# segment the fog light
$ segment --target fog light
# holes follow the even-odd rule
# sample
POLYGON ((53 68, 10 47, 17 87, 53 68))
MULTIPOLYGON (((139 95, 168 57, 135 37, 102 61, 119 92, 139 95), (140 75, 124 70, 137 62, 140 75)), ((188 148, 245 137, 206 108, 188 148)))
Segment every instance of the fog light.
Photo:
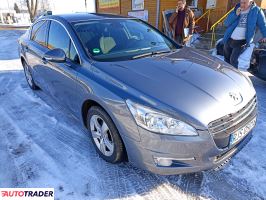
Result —
POLYGON ((173 163, 172 159, 167 158, 155 157, 154 160, 155 164, 159 166, 168 167, 172 165, 173 163))

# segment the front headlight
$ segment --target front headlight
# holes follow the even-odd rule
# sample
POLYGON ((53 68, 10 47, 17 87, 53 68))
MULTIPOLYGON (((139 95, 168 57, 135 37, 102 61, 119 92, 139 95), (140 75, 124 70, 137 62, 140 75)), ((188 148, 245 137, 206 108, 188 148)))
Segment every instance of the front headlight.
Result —
POLYGON ((194 136, 198 135, 197 131, 191 126, 186 123, 176 119, 170 117, 165 114, 158 112, 154 110, 138 104, 134 103, 130 100, 126 100, 127 105, 130 111, 135 119, 136 123, 143 128, 150 131, 163 134, 175 135, 188 136, 194 136))

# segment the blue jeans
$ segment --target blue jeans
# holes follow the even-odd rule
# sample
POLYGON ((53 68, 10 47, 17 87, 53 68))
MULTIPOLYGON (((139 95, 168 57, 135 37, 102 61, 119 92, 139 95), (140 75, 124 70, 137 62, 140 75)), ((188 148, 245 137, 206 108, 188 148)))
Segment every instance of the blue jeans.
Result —
POLYGON ((224 45, 224 57, 226 62, 230 64, 236 68, 238 68, 238 60, 239 56, 243 53, 246 47, 246 40, 234 40, 230 38, 224 45))

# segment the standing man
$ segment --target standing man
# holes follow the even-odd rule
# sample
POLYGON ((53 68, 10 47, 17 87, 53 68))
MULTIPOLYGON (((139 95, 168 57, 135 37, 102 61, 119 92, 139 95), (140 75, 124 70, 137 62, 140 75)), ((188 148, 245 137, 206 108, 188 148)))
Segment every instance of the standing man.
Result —
POLYGON ((224 23, 227 29, 224 35, 224 53, 225 61, 230 64, 237 68, 238 68, 238 59, 245 49, 247 47, 252 43, 256 30, 257 26, 258 26, 263 36, 262 42, 266 42, 266 23, 265 16, 262 9, 255 4, 252 0, 240 0, 240 3, 236 5, 235 9, 230 13, 224 23))
POLYGON ((195 19, 194 14, 192 10, 186 6, 186 0, 178 0, 177 3, 176 12, 172 14, 169 20, 169 22, 170 28, 173 34, 173 37, 176 42, 181 45, 183 45, 189 40, 193 33, 195 24, 195 19))

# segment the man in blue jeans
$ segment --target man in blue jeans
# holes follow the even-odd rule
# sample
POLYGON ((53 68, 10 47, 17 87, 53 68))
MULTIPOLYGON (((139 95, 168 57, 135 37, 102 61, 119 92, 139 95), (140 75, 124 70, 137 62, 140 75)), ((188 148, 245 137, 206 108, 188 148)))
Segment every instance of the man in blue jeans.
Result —
POLYGON ((263 36, 262 42, 266 42, 266 21, 265 16, 262 9, 255 4, 252 0, 240 0, 240 3, 236 5, 235 9, 230 13, 224 23, 227 28, 224 37, 224 53, 225 61, 230 64, 237 68, 238 68, 238 59, 245 49, 247 47, 252 43, 256 30, 257 26, 258 26, 263 36))

